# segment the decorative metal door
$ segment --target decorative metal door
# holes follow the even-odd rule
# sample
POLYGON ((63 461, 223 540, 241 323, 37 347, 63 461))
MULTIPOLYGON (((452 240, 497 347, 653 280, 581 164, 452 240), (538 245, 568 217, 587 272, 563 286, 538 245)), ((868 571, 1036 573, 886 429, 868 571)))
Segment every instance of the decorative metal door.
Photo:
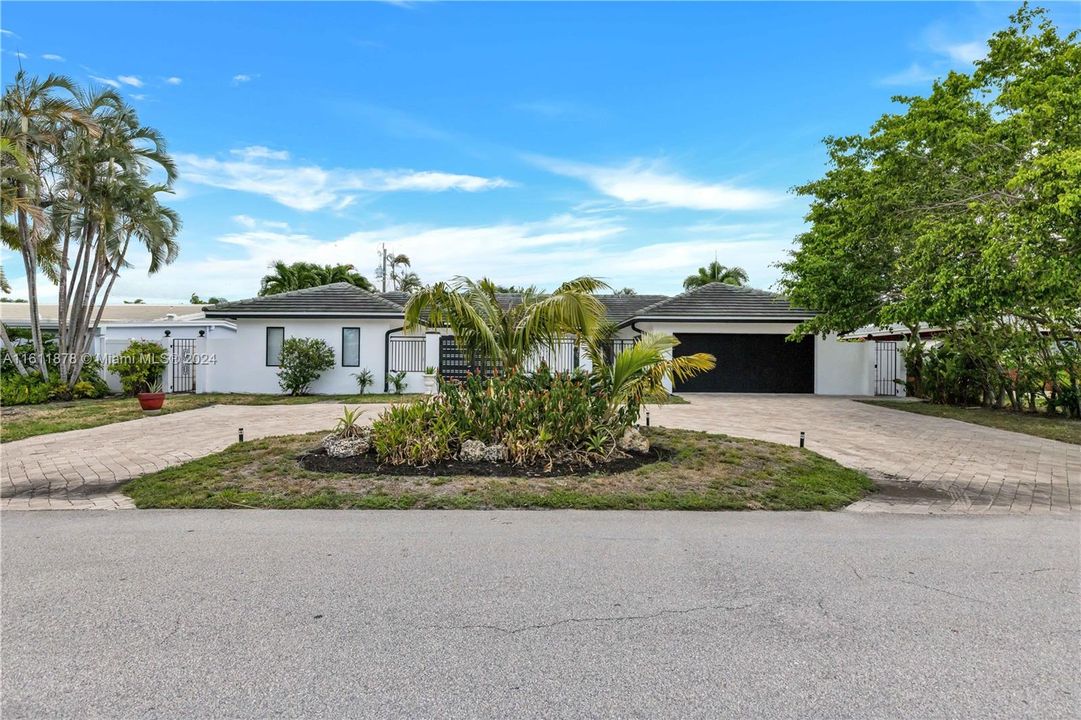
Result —
POLYGON ((880 396, 896 396, 900 393, 901 385, 895 382, 897 378, 898 361, 897 342, 875 342, 875 395, 880 396))
POLYGON ((440 338, 440 374, 447 380, 463 380, 470 373, 488 376, 498 369, 493 363, 483 358, 473 358, 472 363, 465 352, 457 345, 455 337, 450 335, 445 335, 440 338))
POLYGON ((171 393, 189 393, 195 391, 195 374, 194 369, 195 339, 173 339, 171 345, 171 393))

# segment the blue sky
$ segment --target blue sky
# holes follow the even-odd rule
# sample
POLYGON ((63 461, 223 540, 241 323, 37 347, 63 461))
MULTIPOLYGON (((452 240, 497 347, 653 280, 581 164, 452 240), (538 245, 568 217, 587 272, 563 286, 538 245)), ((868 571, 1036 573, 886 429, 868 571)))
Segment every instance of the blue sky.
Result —
MULTIPOLYGON (((139 266, 122 275, 113 297, 176 302, 195 292, 237 298, 254 295, 267 263, 275 259, 352 263, 371 277, 380 243, 410 256, 424 281, 485 274, 499 282, 548 286, 575 275, 593 274, 643 292, 678 292, 683 277, 714 258, 745 267, 756 287, 769 288, 779 276, 776 267, 801 229, 806 203, 788 190, 824 172, 823 136, 862 132, 891 105, 891 95, 924 93, 935 75, 972 66, 990 33, 1004 25, 1015 4, 885 3, 542 4, 386 3, 5 3, 1 20, 3 79, 9 83, 20 63, 33 73, 62 72, 79 81, 116 86, 167 138, 182 172, 172 204, 184 217, 180 260, 152 278, 139 266)), ((1081 25, 1081 10, 1073 3, 1048 5, 1061 29, 1081 25)), ((23 286, 18 257, 2 258, 17 293, 23 286)))

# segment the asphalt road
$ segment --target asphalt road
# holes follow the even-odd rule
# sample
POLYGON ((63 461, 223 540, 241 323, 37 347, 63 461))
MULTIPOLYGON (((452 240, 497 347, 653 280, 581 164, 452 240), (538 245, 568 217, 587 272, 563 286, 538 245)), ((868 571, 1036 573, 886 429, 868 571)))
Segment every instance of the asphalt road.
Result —
POLYGON ((2 717, 122 717, 826 717, 1078 717, 1081 713, 1081 597, 1079 591, 1081 517, 940 517, 810 513, 392 512, 126 512, 6 513, 0 519, 2 550, 2 717))

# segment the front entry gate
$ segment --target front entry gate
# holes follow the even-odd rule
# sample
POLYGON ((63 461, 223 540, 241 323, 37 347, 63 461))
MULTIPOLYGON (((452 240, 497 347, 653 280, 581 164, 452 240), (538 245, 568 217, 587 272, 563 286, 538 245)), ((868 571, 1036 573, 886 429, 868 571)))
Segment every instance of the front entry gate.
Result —
POLYGON ((195 391, 195 369, 194 365, 195 347, 195 339, 172 339, 170 356, 171 382, 171 393, 190 393, 195 391))
POLYGON ((493 363, 482 358, 470 358, 458 345, 454 336, 450 335, 442 335, 440 339, 440 360, 439 371, 443 378, 450 380, 464 380, 470 374, 488 376, 498 369, 493 363))
POLYGON ((892 341, 875 343, 875 396, 897 396, 900 392, 900 385, 896 382, 898 369, 898 360, 897 343, 892 341))

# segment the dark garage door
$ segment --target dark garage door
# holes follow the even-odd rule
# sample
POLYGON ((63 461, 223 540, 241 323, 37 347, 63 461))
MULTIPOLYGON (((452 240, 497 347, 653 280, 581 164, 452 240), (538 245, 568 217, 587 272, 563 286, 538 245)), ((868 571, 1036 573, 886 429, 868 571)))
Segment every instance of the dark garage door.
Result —
POLYGON ((675 385, 678 392, 814 393, 814 339, 811 335, 798 342, 787 342, 784 335, 754 334, 677 334, 676 338, 681 342, 674 350, 676 357, 701 352, 710 353, 718 359, 716 369, 675 385))

